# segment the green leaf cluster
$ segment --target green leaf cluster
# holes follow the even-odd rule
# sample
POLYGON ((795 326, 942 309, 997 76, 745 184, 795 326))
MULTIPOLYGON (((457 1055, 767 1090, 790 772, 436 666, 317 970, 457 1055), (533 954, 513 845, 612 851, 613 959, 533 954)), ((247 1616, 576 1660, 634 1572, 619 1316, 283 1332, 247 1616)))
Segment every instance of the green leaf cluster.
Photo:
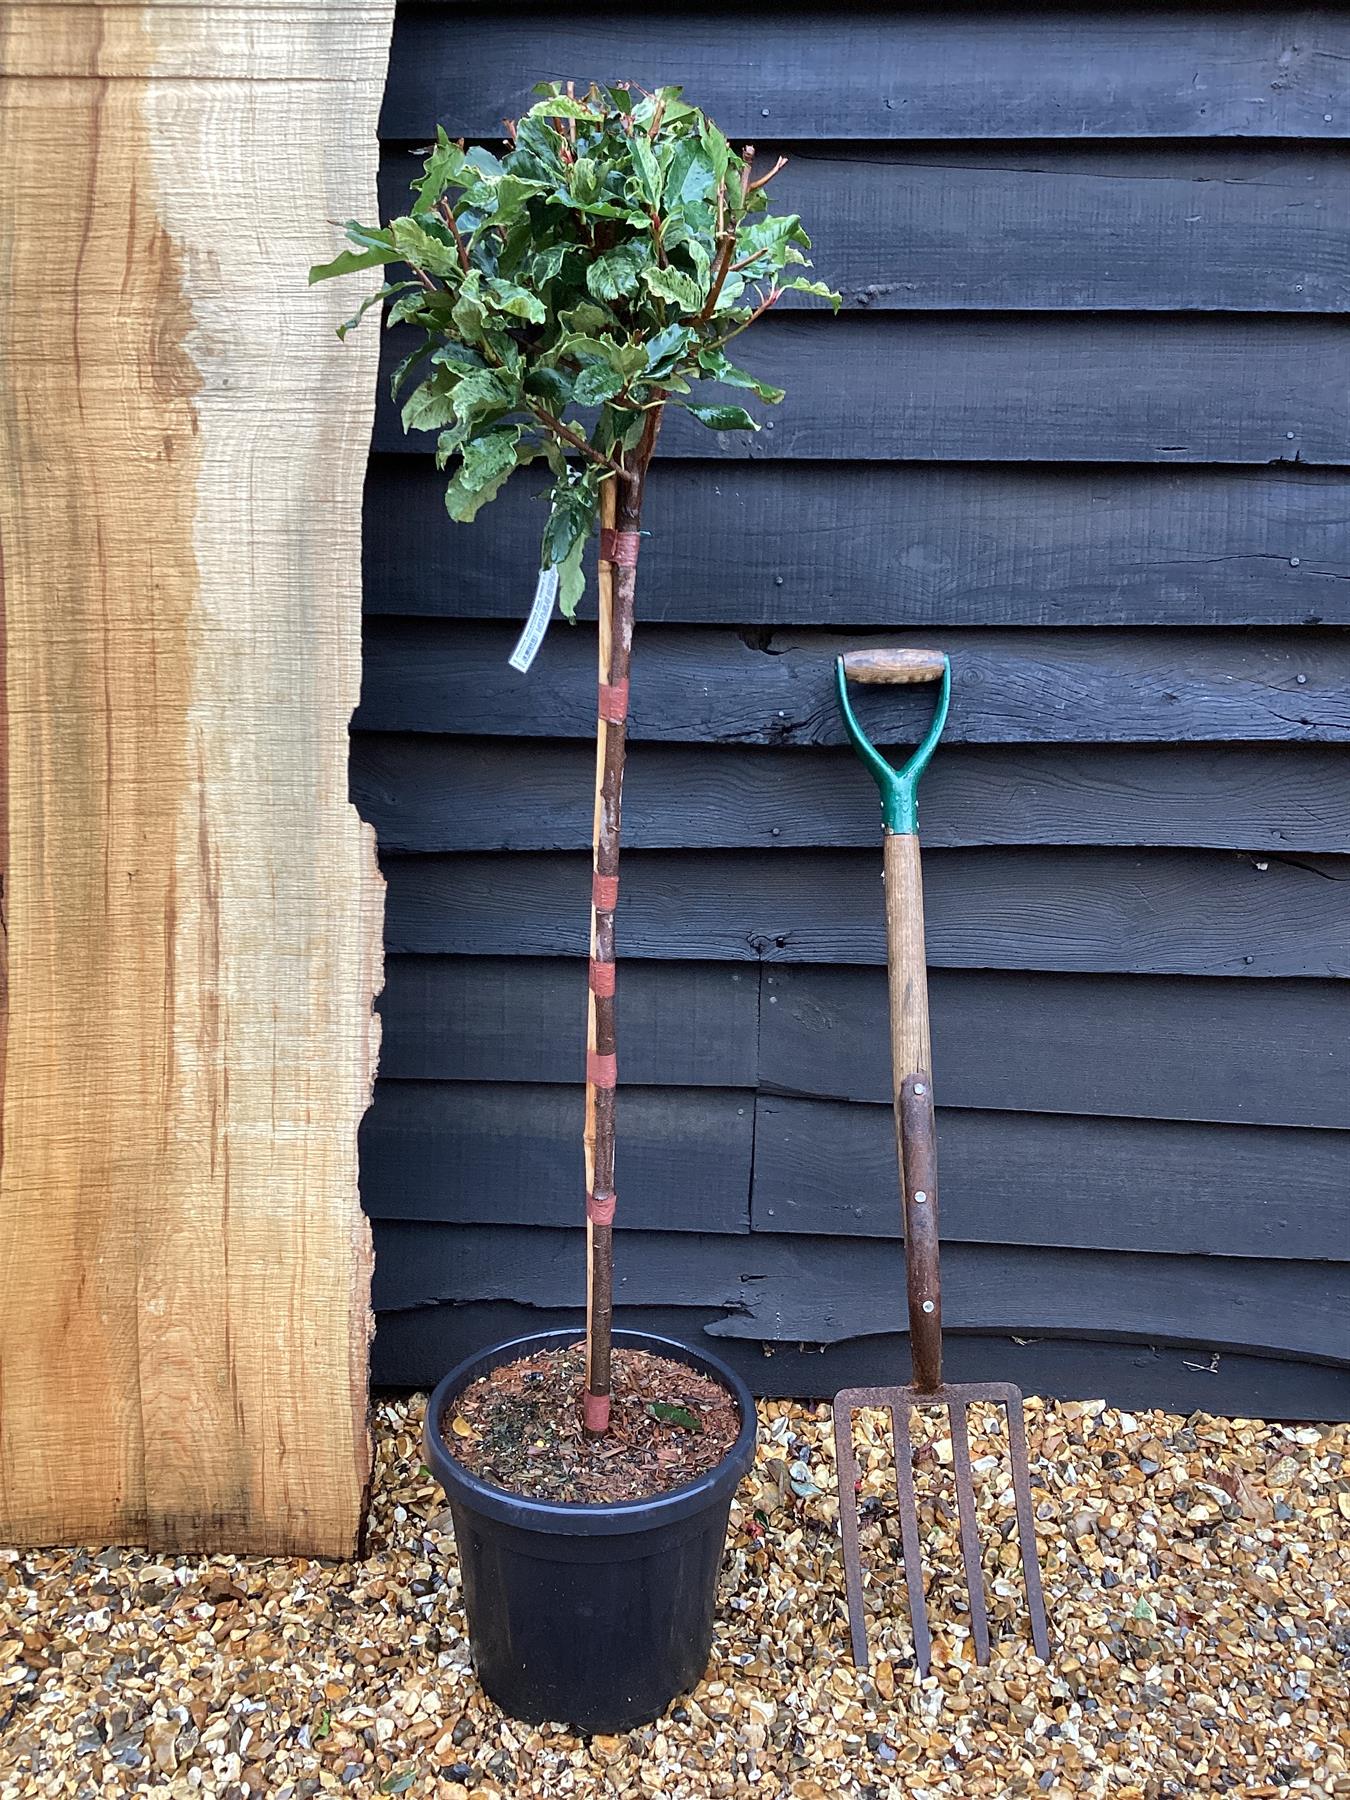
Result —
POLYGON ((470 521, 517 467, 541 458, 553 477, 540 563, 559 567, 563 612, 572 618, 583 588, 582 559, 605 480, 645 467, 664 407, 682 407, 711 431, 757 431, 757 420, 739 403, 696 398, 712 382, 776 404, 784 391, 736 365, 726 347, 789 290, 815 294, 839 309, 839 295, 800 274, 810 242, 798 216, 770 214, 764 188, 776 168, 759 178, 713 123, 674 87, 594 86, 580 99, 551 82, 536 89, 543 97, 511 128, 510 147, 502 157, 439 134, 413 187, 412 210, 379 229, 348 222, 350 249, 310 271, 310 283, 385 265, 403 265, 410 277, 387 281, 338 332, 344 336, 375 303, 388 302, 387 323, 417 327, 422 341, 392 377, 406 429, 436 431, 438 467, 452 469, 445 496, 452 519, 470 521))

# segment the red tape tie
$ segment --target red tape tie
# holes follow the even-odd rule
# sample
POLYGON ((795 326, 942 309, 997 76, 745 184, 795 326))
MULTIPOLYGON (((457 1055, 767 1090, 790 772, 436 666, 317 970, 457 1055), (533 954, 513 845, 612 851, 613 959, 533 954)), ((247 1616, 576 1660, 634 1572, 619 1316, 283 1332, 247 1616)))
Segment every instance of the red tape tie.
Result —
POLYGON ((604 1054, 594 1051, 588 1051, 587 1060, 587 1082, 594 1086, 603 1089, 614 1089, 617 1084, 617 1059, 615 1053, 604 1054))
POLYGON ((612 684, 599 684, 599 718, 604 722, 618 724, 623 723, 627 717, 629 694, 629 682, 625 680, 612 684))
POLYGON ((617 1195, 600 1196, 593 1194, 587 1197, 586 1216, 591 1222, 603 1226, 611 1226, 615 1216, 617 1195))
POLYGON ((593 905, 598 912, 612 912, 617 905, 619 877, 594 874, 592 893, 593 905))
POLYGON ((601 998, 613 996, 616 991, 616 965, 591 959, 589 967, 589 986, 592 993, 601 998))
POLYGON ((587 1390, 583 1390, 583 1415, 585 1429, 589 1432, 602 1435, 608 1428, 610 1413, 610 1396, 594 1396, 587 1390))
POLYGON ((627 531, 601 527, 600 536, 600 558, 616 566, 631 568, 637 567, 640 542, 640 533, 636 531, 627 531))

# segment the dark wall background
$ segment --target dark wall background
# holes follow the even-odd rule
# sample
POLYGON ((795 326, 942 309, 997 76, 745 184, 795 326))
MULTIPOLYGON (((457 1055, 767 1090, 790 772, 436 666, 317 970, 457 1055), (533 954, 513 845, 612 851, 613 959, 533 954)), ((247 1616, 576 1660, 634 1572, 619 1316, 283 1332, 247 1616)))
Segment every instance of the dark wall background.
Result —
MULTIPOLYGON (((580 7, 403 5, 381 129, 385 203, 398 206, 433 126, 492 141, 543 76, 680 82, 736 138, 791 157, 775 205, 804 214, 820 273, 847 293, 844 313, 786 306, 746 337, 744 359, 790 389, 752 443, 669 422, 654 478, 640 592, 621 931, 620 1298, 626 1317, 716 1339, 763 1391, 814 1394, 907 1369, 889 1095, 877 802, 835 724, 830 661, 843 644, 932 641, 954 655, 953 721, 923 791, 951 1371, 1008 1375, 1030 1389, 1262 1414, 1350 1415, 1347 1203, 1350 735, 1350 19, 1338 8, 580 7)), ((389 888, 384 1057, 363 1143, 363 1195, 376 1226, 377 1380, 422 1384, 493 1335, 573 1319, 583 1290, 581 1120, 594 673, 594 631, 555 624, 527 680, 505 662, 532 591, 541 514, 528 473, 471 528, 449 523, 431 459, 382 400, 366 496, 366 684, 353 742, 353 795, 378 830, 389 888)), ((867 700, 876 734, 903 743, 921 717, 910 695, 867 700)))

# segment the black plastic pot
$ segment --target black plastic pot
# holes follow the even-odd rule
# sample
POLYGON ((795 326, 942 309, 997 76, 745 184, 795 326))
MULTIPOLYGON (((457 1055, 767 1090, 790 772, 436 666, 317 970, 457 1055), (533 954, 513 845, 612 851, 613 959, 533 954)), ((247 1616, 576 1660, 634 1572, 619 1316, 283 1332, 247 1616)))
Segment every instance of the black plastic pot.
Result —
POLYGON ((577 1342, 575 1329, 529 1335, 494 1347, 462 1363, 439 1383, 429 1403, 424 1434, 428 1463, 447 1495, 455 1527, 475 1669, 486 1692, 508 1714, 527 1723, 558 1721, 585 1733, 618 1733, 649 1721, 702 1677, 710 1656, 716 1590, 732 1495, 753 1459, 756 1424, 752 1398, 740 1378, 716 1358, 672 1340, 634 1331, 615 1330, 614 1343, 668 1357, 716 1380, 734 1395, 742 1419, 738 1438, 723 1460, 700 1479, 647 1500, 612 1504, 561 1504, 521 1497, 477 1479, 452 1458, 439 1427, 453 1399, 479 1376, 528 1354, 577 1342))

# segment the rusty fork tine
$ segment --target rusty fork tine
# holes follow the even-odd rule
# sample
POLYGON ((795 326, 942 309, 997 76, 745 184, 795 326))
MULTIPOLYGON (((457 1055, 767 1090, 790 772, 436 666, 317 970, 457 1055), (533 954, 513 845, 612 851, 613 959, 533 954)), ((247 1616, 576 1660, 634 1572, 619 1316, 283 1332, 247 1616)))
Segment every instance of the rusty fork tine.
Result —
POLYGON ((910 1402, 890 1403, 901 1529, 903 1561, 916 1662, 920 1675, 928 1675, 931 1659, 931 1643, 926 1611, 909 1422, 910 1402))
POLYGON ((971 1630, 978 1664, 988 1665, 990 1658, 990 1642, 976 1514, 976 1505, 971 1472, 967 1423, 967 1402, 951 1401, 948 1408, 951 1425, 954 1481, 957 1495, 960 1541, 969 1598, 971 1630))
POLYGON ((853 1444, 852 1404, 836 1400, 834 1411, 839 1512, 854 1667, 865 1670, 869 1664, 862 1590, 857 1462, 853 1444))
POLYGON ((1012 1389, 1005 1401, 1008 1422, 1010 1455, 1021 1556, 1034 1647, 1042 1660, 1048 1662, 1050 1656, 1047 1626, 1031 1500, 1029 1462, 1021 1394, 1012 1389))

